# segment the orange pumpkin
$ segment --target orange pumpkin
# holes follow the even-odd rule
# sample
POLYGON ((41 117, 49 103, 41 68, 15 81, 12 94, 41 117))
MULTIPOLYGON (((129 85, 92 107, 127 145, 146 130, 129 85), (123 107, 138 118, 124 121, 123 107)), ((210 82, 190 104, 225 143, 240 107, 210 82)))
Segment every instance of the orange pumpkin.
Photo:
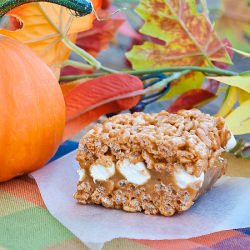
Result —
POLYGON ((65 105, 63 96, 57 80, 54 75, 48 67, 31 49, 11 38, 0 35, 0 182, 8 180, 14 177, 34 170, 44 165, 55 153, 61 141, 65 124, 65 105))

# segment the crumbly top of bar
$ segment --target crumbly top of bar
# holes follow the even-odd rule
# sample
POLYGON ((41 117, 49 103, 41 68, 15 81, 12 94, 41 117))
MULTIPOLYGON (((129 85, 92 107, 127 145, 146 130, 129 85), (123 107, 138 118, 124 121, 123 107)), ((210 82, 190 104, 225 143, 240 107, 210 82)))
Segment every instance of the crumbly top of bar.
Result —
POLYGON ((148 169, 153 169, 160 171, 172 172, 176 168, 181 166, 190 174, 200 176, 201 172, 206 170, 211 167, 215 167, 219 165, 220 156, 231 136, 230 131, 226 125, 224 119, 220 117, 214 117, 203 113, 196 109, 190 110, 182 110, 175 114, 169 113, 165 111, 158 113, 149 114, 145 113, 123 114, 114 116, 100 124, 98 124, 92 129, 80 140, 77 158, 82 168, 87 168, 97 160, 104 165, 109 165, 111 160, 113 162, 127 158, 134 163, 141 161, 145 161, 148 169))

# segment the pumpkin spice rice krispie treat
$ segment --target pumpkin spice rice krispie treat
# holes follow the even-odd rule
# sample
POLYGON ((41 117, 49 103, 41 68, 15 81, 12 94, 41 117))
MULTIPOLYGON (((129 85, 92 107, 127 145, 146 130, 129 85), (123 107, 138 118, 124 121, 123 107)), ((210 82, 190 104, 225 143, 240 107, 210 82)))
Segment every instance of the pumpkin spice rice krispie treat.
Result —
POLYGON ((176 114, 172 114, 165 111, 153 114, 139 113, 117 115, 97 125, 81 139, 77 153, 77 159, 80 165, 79 173, 80 178, 74 198, 81 204, 99 204, 105 207, 120 209, 130 212, 143 212, 147 214, 161 214, 165 216, 170 216, 177 212, 185 211, 193 204, 195 200, 213 185, 218 178, 225 173, 227 162, 221 155, 231 144, 235 144, 235 139, 221 117, 212 117, 197 110, 181 110, 176 114))

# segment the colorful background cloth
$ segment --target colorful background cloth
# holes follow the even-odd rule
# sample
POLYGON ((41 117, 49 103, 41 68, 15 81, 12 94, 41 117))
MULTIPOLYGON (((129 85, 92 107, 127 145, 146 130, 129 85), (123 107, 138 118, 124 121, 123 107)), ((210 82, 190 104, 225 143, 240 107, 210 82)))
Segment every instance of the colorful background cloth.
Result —
MULTIPOLYGON (((77 249, 87 249, 81 241, 77 238, 50 214, 46 208, 35 181, 27 176, 23 176, 0 184, 0 250, 6 249, 11 250, 50 249, 68 249, 72 250, 77 249)), ((197 250, 216 249, 223 249, 227 250, 236 249, 250 249, 250 227, 243 229, 239 229, 223 231, 199 237, 181 240, 162 240, 156 241, 144 240, 116 239, 106 243, 103 249, 131 249, 142 250, 157 249, 162 250, 168 249, 175 250, 180 249, 184 250, 193 249, 197 250)), ((76 142, 66 141, 59 149, 51 161, 52 161, 76 149, 78 144, 76 142)))

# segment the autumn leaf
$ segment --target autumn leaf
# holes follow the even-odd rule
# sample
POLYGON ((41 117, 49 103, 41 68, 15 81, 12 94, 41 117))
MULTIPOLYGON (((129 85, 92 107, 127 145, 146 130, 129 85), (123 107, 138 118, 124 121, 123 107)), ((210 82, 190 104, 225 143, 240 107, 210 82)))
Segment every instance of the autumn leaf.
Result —
MULTIPOLYGON (((193 71, 185 75, 180 79, 178 81, 172 82, 170 91, 160 100, 169 99, 179 94, 188 92, 194 90, 194 91, 199 88, 201 87, 209 92, 214 94, 214 97, 220 84, 220 82, 216 80, 212 79, 206 79, 205 83, 204 81, 204 76, 202 73, 198 72, 193 72, 193 71)), ((223 43, 226 47, 226 49, 231 59, 233 57, 233 53, 230 42, 226 39, 223 39, 223 43)), ((228 65, 224 63, 218 62, 214 62, 215 66, 223 69, 227 68, 228 65)), ((203 92, 196 92, 196 95, 202 94, 201 95, 200 99, 204 97, 203 92)), ((207 101, 214 99, 212 98, 207 101)))
MULTIPOLYGON (((233 76, 229 77, 225 76, 217 77, 209 77, 209 78, 226 84, 229 85, 223 101, 221 106, 217 114, 215 115, 225 117, 229 115, 233 110, 238 101, 241 106, 244 102, 250 100, 250 76, 248 75, 240 76, 233 76)), ((245 111, 248 112, 248 110, 245 111)))
MULTIPOLYGON (((211 65, 215 62, 228 63, 232 62, 226 50, 221 42, 217 37, 210 22, 205 14, 196 12, 196 1, 172 0, 147 0, 141 1, 135 11, 143 18, 145 22, 140 31, 144 34, 162 40, 163 44, 150 42, 146 42, 142 45, 135 45, 131 51, 127 53, 127 57, 132 64, 133 68, 137 70, 143 69, 169 67, 174 66, 203 65, 211 65)), ((192 72, 173 83, 169 92, 163 99, 168 99, 177 94, 181 94, 189 90, 199 88, 204 80, 203 74, 196 72, 192 72)))
MULTIPOLYGON (((217 115, 225 117, 231 114, 231 112, 234 112, 233 109, 237 102, 238 100, 240 104, 240 106, 246 101, 250 100, 250 75, 238 75, 234 76, 228 76, 210 77, 206 77, 226 84, 230 86, 227 91, 222 104, 219 111, 218 111, 217 115)), ((245 111, 248 112, 248 110, 245 111)))
POLYGON ((178 80, 171 83, 171 87, 169 91, 166 95, 161 98, 161 100, 165 100, 170 99, 175 96, 186 92, 190 90, 199 88, 202 86, 204 78, 203 74, 199 72, 191 72, 183 76, 178 80))
POLYGON ((222 0, 222 6, 220 16, 216 23, 215 28, 221 36, 228 37, 231 42, 236 49, 244 50, 250 52, 250 46, 249 42, 250 36, 250 9, 249 0, 222 0))
POLYGON ((220 108, 216 115, 216 116, 220 116, 225 117, 231 112, 232 112, 233 108, 237 101, 238 95, 238 91, 236 87, 229 87, 225 95, 224 99, 220 108))
POLYGON ((75 87, 65 94, 66 112, 66 125, 64 135, 64 140, 71 138, 75 134, 80 131, 83 127, 96 120, 102 115, 107 113, 130 109, 138 103, 140 99, 139 95, 132 97, 124 98, 129 94, 143 89, 143 84, 140 79, 134 76, 125 74, 111 74, 89 80, 75 87))
POLYGON ((231 60, 227 52, 221 42, 217 37, 210 22, 205 14, 199 13, 196 9, 196 0, 142 0, 136 9, 136 12, 143 18, 145 22, 141 29, 141 33, 155 37, 164 41, 165 45, 154 44, 150 42, 146 42, 142 45, 136 46, 126 55, 132 64, 134 69, 144 69, 160 67, 191 65, 212 65, 212 61, 216 62, 231 63, 231 60))
POLYGON ((250 105, 250 76, 248 75, 240 76, 233 76, 229 77, 225 76, 219 77, 209 77, 211 78, 229 85, 230 86, 227 92, 223 102, 219 111, 217 115, 220 116, 224 116, 228 125, 234 134, 238 135, 241 134, 250 133, 250 111, 249 113, 250 105), (237 102, 239 100, 239 105, 234 111, 233 109, 237 102))
POLYGON ((210 77, 206 77, 209 79, 213 79, 231 86, 237 87, 249 93, 250 93, 250 75, 237 75, 235 76, 226 76, 210 77))
POLYGON ((250 107, 250 100, 248 100, 238 107, 225 118, 226 124, 228 125, 231 130, 233 134, 238 135, 250 133, 250 111, 249 113, 250 107))
POLYGON ((240 105, 244 102, 248 100, 250 100, 250 93, 238 88, 238 97, 240 105))
MULTIPOLYGON (((37 53, 40 57, 44 59, 47 64, 53 68, 59 68, 64 61, 69 57, 70 51, 63 43, 62 40, 65 36, 69 36, 70 39, 74 41, 78 32, 86 30, 92 27, 92 23, 95 18, 96 17, 92 14, 79 18, 70 14, 69 10, 61 6, 49 3, 29 3, 16 8, 9 12, 8 14, 17 18, 22 24, 22 28, 15 30, 15 31, 0 29, 0 33, 14 38, 27 45, 37 53)), ((98 9, 101 2, 100 0, 92 1, 96 9, 98 9)))
POLYGON ((194 89, 189 91, 179 96, 170 106, 167 111, 170 112, 177 112, 178 110, 185 109, 189 109, 203 105, 207 102, 216 97, 215 94, 203 89, 194 89))

